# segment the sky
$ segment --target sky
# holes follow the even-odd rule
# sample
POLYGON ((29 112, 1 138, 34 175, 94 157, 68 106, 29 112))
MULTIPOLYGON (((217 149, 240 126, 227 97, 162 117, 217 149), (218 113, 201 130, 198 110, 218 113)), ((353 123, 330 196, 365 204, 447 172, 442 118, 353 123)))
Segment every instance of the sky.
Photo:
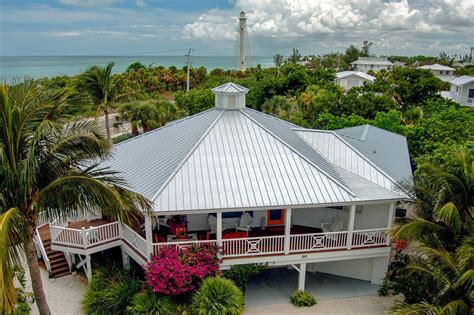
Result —
POLYGON ((180 55, 187 48, 196 48, 195 54, 209 55, 234 54, 238 21, 237 16, 242 8, 247 13, 251 55, 290 54, 292 47, 297 48, 304 54, 318 54, 345 50, 350 43, 361 46, 363 40, 373 41, 372 51, 377 54, 437 55, 442 51, 452 54, 467 54, 474 43, 474 0, 218 0, 0 0, 0 55, 140 55, 145 54, 168 55, 180 55))

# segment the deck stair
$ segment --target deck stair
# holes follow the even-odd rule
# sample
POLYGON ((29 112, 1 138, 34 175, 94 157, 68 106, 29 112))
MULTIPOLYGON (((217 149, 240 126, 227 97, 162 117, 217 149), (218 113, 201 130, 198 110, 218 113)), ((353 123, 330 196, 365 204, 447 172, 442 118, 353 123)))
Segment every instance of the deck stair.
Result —
POLYGON ((44 247, 47 256, 50 261, 51 267, 51 271, 53 278, 59 278, 66 275, 70 275, 70 270, 64 252, 60 251, 55 251, 51 249, 51 237, 49 224, 43 226, 38 229, 40 237, 44 247))

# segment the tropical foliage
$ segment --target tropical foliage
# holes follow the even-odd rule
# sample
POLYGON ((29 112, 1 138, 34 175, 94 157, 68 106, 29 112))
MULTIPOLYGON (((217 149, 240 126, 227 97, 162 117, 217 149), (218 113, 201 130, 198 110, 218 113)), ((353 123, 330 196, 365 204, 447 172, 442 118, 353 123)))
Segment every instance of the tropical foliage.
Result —
POLYGON ((209 315, 217 314, 228 315, 238 315, 243 314, 244 304, 244 296, 240 289, 230 280, 222 277, 208 277, 203 282, 199 288, 194 294, 192 298, 191 308, 194 314, 209 315))
POLYGON ((304 306, 308 307, 317 304, 316 300, 312 295, 305 291, 299 290, 295 291, 291 295, 290 299, 293 304, 299 307, 303 307, 304 306))
POLYGON ((225 271, 223 274, 224 277, 233 281, 241 291, 245 294, 247 287, 248 281, 250 278, 254 278, 259 275, 267 269, 266 265, 262 264, 247 264, 245 265, 233 265, 230 269, 225 271))
POLYGON ((131 302, 131 305, 127 307, 128 314, 142 314, 165 315, 176 315, 176 308, 174 304, 169 297, 163 296, 153 293, 149 290, 145 290, 144 292, 138 293, 134 296, 131 302))
POLYGON ((66 215, 75 210, 82 212, 93 207, 102 211, 104 215, 131 222, 136 218, 140 210, 150 208, 146 199, 124 188, 125 182, 113 171, 98 167, 97 162, 108 155, 110 146, 93 121, 73 120, 67 109, 82 104, 81 99, 75 98, 68 88, 55 89, 43 86, 32 80, 27 80, 11 87, 0 86, 0 265, 2 285, 0 301, 4 310, 11 311, 15 302, 15 295, 12 282, 13 274, 9 271, 12 266, 19 265, 19 254, 26 253, 35 299, 41 315, 50 313, 44 294, 33 239, 39 214, 47 209, 54 215, 66 215))

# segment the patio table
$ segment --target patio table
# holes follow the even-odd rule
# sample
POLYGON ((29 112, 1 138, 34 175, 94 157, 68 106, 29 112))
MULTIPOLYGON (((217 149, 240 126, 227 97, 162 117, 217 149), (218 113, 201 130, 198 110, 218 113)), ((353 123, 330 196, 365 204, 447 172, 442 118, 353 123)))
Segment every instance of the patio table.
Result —
POLYGON ((177 235, 167 235, 167 242, 183 242, 192 241, 196 241, 198 240, 197 235, 197 233, 188 233, 185 238, 177 238, 177 235))

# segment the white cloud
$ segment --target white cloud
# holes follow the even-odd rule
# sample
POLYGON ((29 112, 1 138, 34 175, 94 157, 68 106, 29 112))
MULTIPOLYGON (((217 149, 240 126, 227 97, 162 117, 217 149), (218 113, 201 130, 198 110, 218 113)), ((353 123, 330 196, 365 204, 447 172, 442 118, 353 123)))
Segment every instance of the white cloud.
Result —
POLYGON ((144 0, 136 0, 136 5, 140 7, 142 7, 146 6, 146 4, 144 0))

